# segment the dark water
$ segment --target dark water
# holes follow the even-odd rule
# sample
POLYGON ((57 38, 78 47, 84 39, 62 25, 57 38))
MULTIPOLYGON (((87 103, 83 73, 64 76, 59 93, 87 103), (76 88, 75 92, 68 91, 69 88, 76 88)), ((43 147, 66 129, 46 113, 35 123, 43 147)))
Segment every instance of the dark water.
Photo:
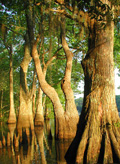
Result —
POLYGON ((51 121, 46 121, 44 128, 39 127, 35 127, 32 131, 27 127, 26 128, 22 128, 22 130, 16 128, 16 125, 9 125, 1 123, 0 128, 0 141, 4 143, 2 143, 2 148, 0 148, 0 164, 66 164, 66 162, 64 158, 64 156, 71 142, 72 141, 56 141, 54 138, 54 131, 55 133, 54 126, 54 120, 49 120, 51 121))

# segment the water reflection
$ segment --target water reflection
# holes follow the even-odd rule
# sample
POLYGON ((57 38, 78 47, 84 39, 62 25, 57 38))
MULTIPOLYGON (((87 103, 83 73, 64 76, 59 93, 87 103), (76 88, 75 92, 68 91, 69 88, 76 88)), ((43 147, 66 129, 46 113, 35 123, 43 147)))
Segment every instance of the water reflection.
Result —
POLYGON ((8 124, 10 125, 2 124, 0 126, 0 164, 30 164, 34 163, 41 164, 66 164, 66 162, 64 158, 64 156, 71 142, 72 141, 55 141, 54 136, 54 120, 47 120, 44 125, 44 127, 34 127, 34 130, 27 126, 28 127, 16 128, 18 127, 14 124, 8 124))

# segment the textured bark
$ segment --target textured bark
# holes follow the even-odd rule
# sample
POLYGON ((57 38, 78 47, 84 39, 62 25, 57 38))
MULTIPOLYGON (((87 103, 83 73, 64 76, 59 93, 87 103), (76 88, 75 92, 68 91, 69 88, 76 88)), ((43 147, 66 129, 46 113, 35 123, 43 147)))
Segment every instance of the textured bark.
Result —
POLYGON ((100 28, 100 24, 93 20, 90 21, 90 25, 89 49, 85 58, 82 62, 82 64, 85 76, 84 100, 84 101, 81 115, 76 136, 73 141, 66 154, 66 159, 68 163, 107 163, 120 163, 120 137, 119 128, 115 125, 119 120, 118 110, 117 109, 115 99, 114 74, 113 50, 114 26, 112 21, 106 24, 105 30, 100 28))
POLYGON ((9 114, 8 123, 16 123, 16 116, 15 112, 14 103, 13 88, 13 67, 12 52, 12 46, 10 49, 9 55, 10 53, 10 71, 9 75, 10 83, 10 109, 9 114))
POLYGON ((27 85, 27 72, 28 66, 32 58, 31 58, 29 50, 28 42, 26 42, 25 49, 24 57, 21 63, 20 68, 20 106, 18 118, 17 128, 27 127, 31 127, 33 129, 34 127, 33 120, 32 103, 32 93, 29 89, 27 85))

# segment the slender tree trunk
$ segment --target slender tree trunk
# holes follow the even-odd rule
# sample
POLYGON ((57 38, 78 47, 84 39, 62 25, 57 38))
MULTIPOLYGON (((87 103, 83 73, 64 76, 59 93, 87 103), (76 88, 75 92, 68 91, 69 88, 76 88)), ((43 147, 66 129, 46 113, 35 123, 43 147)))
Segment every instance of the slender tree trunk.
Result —
POLYGON ((64 132, 63 127, 64 123, 63 125, 64 119, 64 111, 59 99, 58 95, 53 87, 52 87, 47 83, 45 79, 45 75, 43 74, 42 69, 40 63, 39 56, 37 50, 37 44, 35 44, 33 45, 32 56, 33 57, 35 64, 36 70, 40 85, 43 91, 51 100, 53 104, 55 113, 55 118, 57 122, 56 125, 56 138, 64 138, 64 132))
POLYGON ((10 110, 9 114, 8 123, 16 123, 16 118, 14 104, 14 98, 13 93, 14 95, 13 90, 13 67, 12 52, 12 48, 11 46, 10 55, 10 71, 9 75, 10 85, 10 110))
POLYGON ((24 127, 31 127, 33 130, 34 126, 33 120, 32 103, 32 95, 30 90, 29 92, 29 89, 27 85, 27 72, 28 66, 32 58, 31 58, 29 49, 28 42, 26 41, 24 57, 20 66, 21 66, 20 69, 20 107, 19 111, 17 127, 18 129, 24 127))
POLYGON ((42 97, 43 91, 42 91, 40 86, 39 85, 38 91, 37 104, 37 106, 35 118, 35 126, 39 126, 37 125, 42 126, 44 125, 44 119, 43 110, 42 101, 42 97))
POLYGON ((82 62, 85 77, 84 100, 83 107, 81 115, 76 136, 73 141, 66 155, 66 159, 68 163, 107 163, 105 164, 112 163, 120 163, 120 136, 119 129, 116 125, 119 120, 118 110, 117 109, 115 99, 114 75, 113 49, 114 25, 112 21, 106 24, 106 29, 101 29, 99 23, 94 20, 90 20, 89 50, 85 58, 82 62))
POLYGON ((74 99, 74 95, 73 91, 71 87, 71 80, 72 64, 73 54, 70 50, 66 41, 65 36, 65 18, 63 15, 61 18, 61 32, 62 40, 62 44, 66 57, 66 66, 64 78, 63 78, 61 86, 65 96, 65 124, 66 130, 65 128, 66 137, 75 135, 76 129, 77 131, 77 126, 79 119, 78 111, 77 110, 74 99))
POLYGON ((2 88, 0 95, 0 110, 1 108, 0 115, 0 119, 2 117, 2 113, 3 103, 3 90, 2 88))
POLYGON ((33 90, 34 90, 32 98, 32 106, 33 118, 35 118, 35 114, 36 110, 35 112, 36 104, 36 70, 34 70, 33 84, 33 90))
POLYGON ((33 118, 35 117, 35 105, 36 93, 34 93, 32 99, 32 106, 33 118))

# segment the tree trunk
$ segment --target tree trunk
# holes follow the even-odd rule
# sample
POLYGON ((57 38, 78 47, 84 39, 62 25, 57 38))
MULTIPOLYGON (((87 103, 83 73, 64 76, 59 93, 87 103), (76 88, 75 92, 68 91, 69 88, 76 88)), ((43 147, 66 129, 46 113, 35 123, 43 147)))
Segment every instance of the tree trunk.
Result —
POLYGON ((10 85, 10 109, 9 114, 8 123, 16 123, 16 116, 14 107, 14 103, 13 88, 13 67, 12 52, 12 47, 9 49, 11 49, 10 52, 10 71, 9 75, 10 85))
POLYGON ((52 87, 47 83, 45 79, 45 75, 43 74, 42 69, 40 63, 39 56, 37 50, 37 44, 35 44, 33 45, 32 56, 34 60, 37 74, 39 80, 40 86, 45 94, 50 98, 53 104, 55 113, 56 123, 57 121, 56 126, 56 138, 64 138, 64 129, 63 131, 64 123, 64 111, 59 99, 58 95, 53 87, 52 87))
POLYGON ((37 107, 35 117, 35 126, 39 126, 37 125, 42 126, 44 125, 44 120, 43 111, 42 100, 42 96, 43 90, 42 92, 40 85, 38 91, 37 103, 37 107))
POLYGON ((0 94, 0 107, 1 111, 0 112, 0 119, 2 117, 2 113, 3 105, 3 89, 1 89, 0 94))
POLYGON ((120 138, 119 129, 116 125, 119 120, 118 110, 117 109, 115 99, 114 75, 113 49, 114 25, 112 21, 106 24, 106 29, 100 29, 100 24, 92 19, 90 23, 89 50, 85 58, 82 62, 85 77, 84 98, 83 108, 81 114, 77 132, 76 136, 68 150, 66 155, 66 159, 68 163, 107 163, 120 163, 120 138))
POLYGON ((20 106, 18 118, 18 122, 17 127, 18 129, 24 127, 31 127, 33 130, 34 126, 33 120, 32 103, 32 94, 27 85, 27 81, 26 76, 27 78, 27 72, 28 66, 31 60, 32 59, 30 55, 28 43, 26 41, 25 50, 24 57, 20 66, 21 66, 20 69, 20 106))
MULTIPOLYGON (((69 107, 71 108, 69 112, 65 111, 67 112, 65 113, 61 103, 60 102, 58 95, 54 88, 49 85, 46 81, 45 79, 45 75, 42 70, 40 61, 37 49, 37 44, 39 40, 39 35, 35 42, 34 35, 34 27, 32 14, 32 10, 30 10, 31 5, 29 1, 29 5, 28 3, 25 3, 26 7, 26 15, 28 31, 29 35, 29 39, 31 43, 32 52, 32 56, 34 60, 35 65, 37 74, 41 89, 42 89, 45 94, 49 97, 53 104, 55 115, 56 135, 55 133, 55 135, 57 139, 65 139, 72 138, 74 137, 76 133, 76 129, 77 125, 78 117, 76 109, 75 110, 76 115, 75 113, 74 115, 74 111, 71 111, 75 109, 73 107, 72 109, 70 105, 69 107), (77 115, 77 119, 76 120, 74 116, 74 119, 72 118, 72 114, 73 116, 77 115), (70 121, 71 119, 71 123, 70 121), (73 122, 74 121, 74 124, 73 122)), ((73 105, 72 103, 71 105, 73 105)), ((71 69, 70 70, 71 72, 71 69)))
POLYGON ((74 95, 73 91, 71 87, 71 80, 72 64, 73 54, 70 50, 66 41, 65 36, 65 20, 64 16, 62 16, 61 21, 61 32, 62 40, 62 44, 66 57, 66 66, 64 78, 63 78, 61 86, 65 96, 65 126, 66 124, 65 129, 66 137, 71 136, 69 135, 73 136, 73 133, 75 136, 75 133, 72 132, 76 132, 77 128, 77 126, 79 118, 78 112, 76 107, 74 99, 74 95))

